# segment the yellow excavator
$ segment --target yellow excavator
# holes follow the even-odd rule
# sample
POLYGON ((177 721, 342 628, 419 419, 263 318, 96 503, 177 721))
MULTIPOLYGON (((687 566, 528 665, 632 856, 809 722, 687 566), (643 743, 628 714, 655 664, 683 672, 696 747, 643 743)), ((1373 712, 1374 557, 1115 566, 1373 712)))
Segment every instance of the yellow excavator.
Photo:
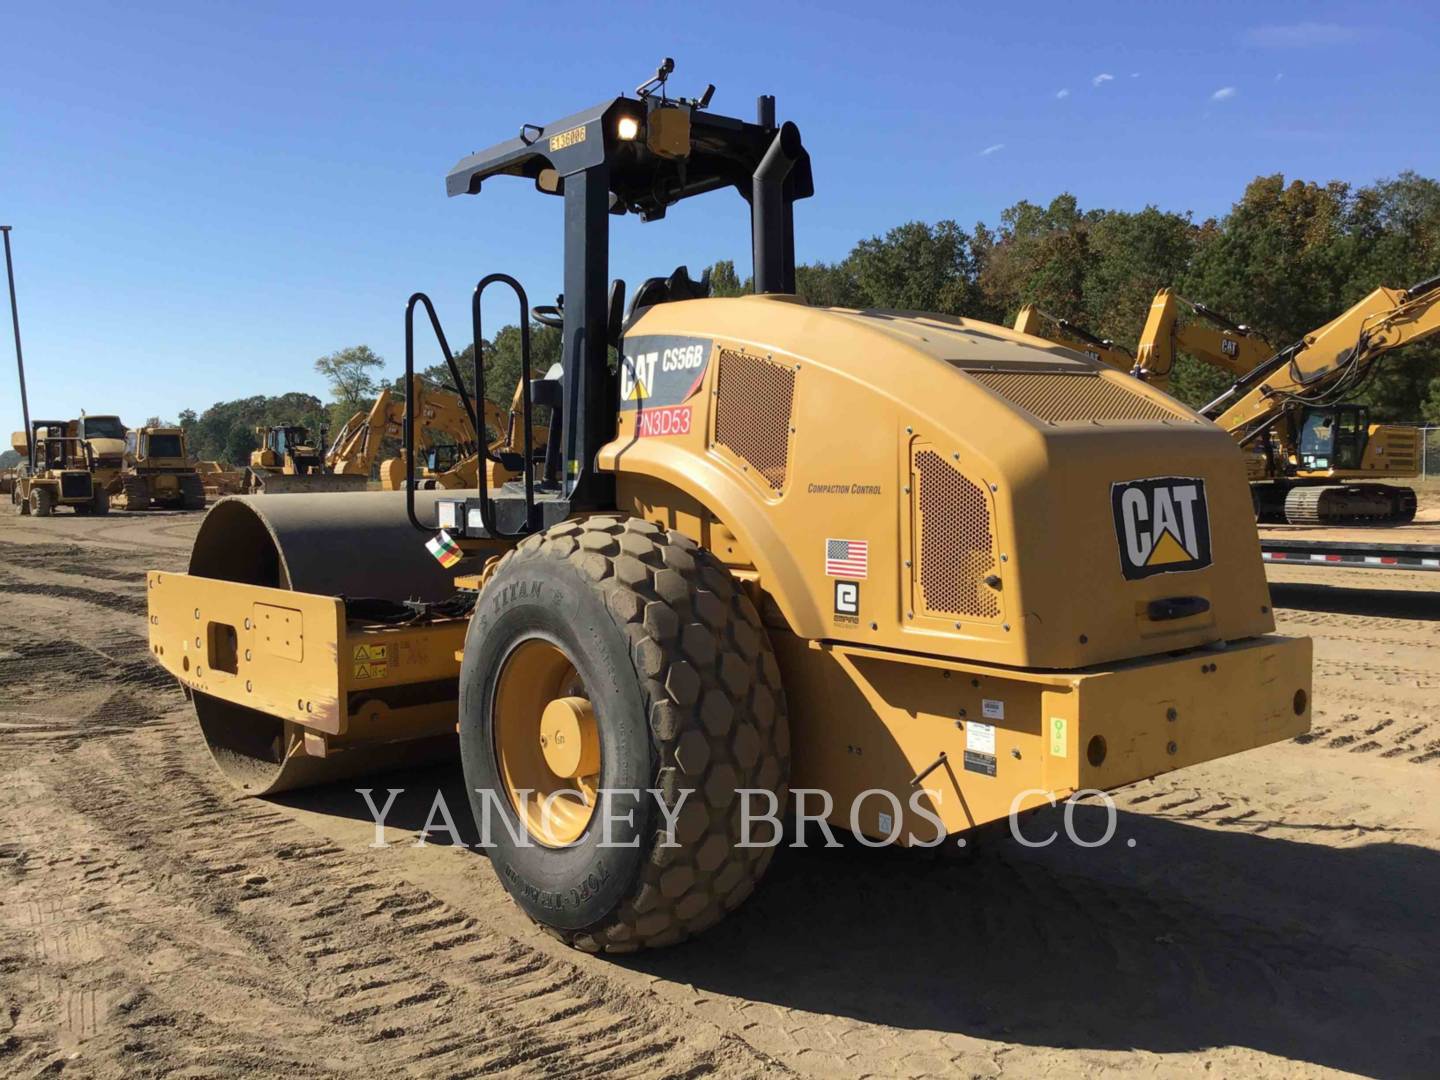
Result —
POLYGON ((1440 280, 1439 276, 1406 289, 1378 288, 1344 313, 1243 373, 1230 389, 1199 411, 1233 436, 1245 451, 1259 520, 1300 524, 1404 523, 1414 519, 1417 496, 1412 488, 1379 481, 1414 477, 1419 474, 1420 438, 1414 426, 1370 423, 1365 406, 1350 401, 1384 355, 1440 332, 1440 280))
MULTIPOLYGON (((1261 522, 1299 524, 1397 524, 1412 521, 1417 507, 1413 488, 1380 482, 1415 477, 1419 471, 1419 434, 1413 426, 1370 423, 1365 406, 1345 401, 1363 381, 1379 356, 1440 331, 1440 290, 1433 280, 1406 290, 1382 288, 1286 350, 1278 352, 1261 334, 1167 288, 1156 293, 1140 339, 1132 375, 1167 391, 1177 353, 1183 352, 1237 377, 1236 386, 1200 411, 1235 436, 1244 448, 1256 513, 1261 522)), ((1062 320, 1040 321, 1031 317, 1022 329, 1073 349, 1094 336, 1062 320)))
POLYGON ((1236 377, 1243 376, 1274 355, 1275 349, 1264 337, 1250 327, 1236 323, 1201 303, 1188 300, 1169 288, 1161 288, 1153 299, 1138 345, 1132 374, 1164 390, 1168 389, 1177 353, 1185 353, 1236 377), (1182 319, 1182 308, 1189 312, 1190 318, 1182 319))
MULTIPOLYGON (((418 471, 408 469, 405 452, 380 462, 381 490, 401 490, 411 481, 420 489, 474 487, 480 460, 472 401, 457 391, 428 383, 417 375, 412 382, 414 396, 418 471)), ((331 472, 340 475, 368 475, 386 439, 398 441, 403 433, 406 402, 393 396, 388 389, 382 390, 371 410, 354 414, 336 437, 326 458, 331 472)), ((499 456, 518 450, 516 423, 521 393, 519 385, 508 417, 490 400, 481 400, 487 434, 499 433, 491 440, 486 465, 491 485, 503 484, 519 474, 519 467, 507 467, 499 456)), ((532 434, 532 452, 543 452, 548 436, 548 427, 535 425, 532 434)))
MULTIPOLYGON (((488 435, 494 433, 483 460, 489 486, 498 487, 521 475, 522 423, 522 385, 517 383, 508 414, 488 400, 483 401, 488 435)), ((459 489, 475 487, 483 456, 471 447, 462 447, 463 453, 455 453, 456 447, 442 446, 430 448, 422 458, 424 466, 418 483, 421 488, 459 489)), ((550 434, 549 425, 531 424, 531 455, 537 457, 546 451, 550 434)), ((403 472, 405 459, 403 454, 389 463, 392 467, 385 484, 387 491, 404 487, 403 472)))
MULTIPOLYGON (((448 388, 437 386, 416 375, 410 384, 415 403, 417 430, 427 463, 433 459, 438 463, 457 460, 476 453, 475 421, 468 398, 448 388)), ((386 387, 382 389, 370 409, 356 412, 339 430, 326 455, 327 466, 333 474, 370 478, 375 462, 386 442, 398 443, 402 435, 406 405, 386 387)), ((380 480, 384 490, 398 490, 405 474, 405 462, 397 456, 380 462, 380 480)))
MULTIPOLYGON (((1303 733, 1310 725, 1310 640, 1276 635, 1248 490, 1235 441, 1172 398, 1105 365, 999 326, 937 314, 812 307, 796 295, 795 207, 815 193, 810 156, 794 122, 777 122, 773 97, 761 97, 753 121, 709 112, 713 87, 692 100, 667 93, 668 60, 645 85, 461 159, 445 179, 453 197, 520 180, 564 206, 562 365, 522 383, 517 454, 481 453, 518 474, 499 486, 480 468, 472 489, 353 493, 312 500, 239 497, 218 501, 199 528, 187 573, 149 573, 149 641, 154 657, 185 687, 217 764, 245 794, 260 795, 438 756, 458 763, 479 839, 505 889, 535 922, 580 950, 618 952, 671 944, 717 923, 756 888, 792 813, 809 843, 842 826, 868 844, 954 845, 968 830, 1093 789, 1102 791, 1303 733), (715 299, 682 268, 628 290, 609 278, 610 229, 661 218, 682 200, 739 189, 749 203, 755 295, 715 299), (547 408, 548 445, 537 455, 533 428, 547 408)), ((485 396, 483 299, 500 289, 517 302, 523 371, 531 371, 527 293, 513 276, 492 272, 470 294, 477 398, 485 396)), ((406 378, 414 376, 415 313, 428 315, 455 386, 463 386, 429 298, 417 292, 406 307, 406 378)), ((402 431, 409 470, 417 462, 414 406, 402 431)))
POLYGON ((1014 329, 1019 332, 1046 339, 1079 352, 1120 371, 1131 372, 1136 364, 1135 355, 1111 340, 1098 337, 1072 321, 1049 313, 1033 304, 1027 304, 1021 308, 1014 322, 1014 329))

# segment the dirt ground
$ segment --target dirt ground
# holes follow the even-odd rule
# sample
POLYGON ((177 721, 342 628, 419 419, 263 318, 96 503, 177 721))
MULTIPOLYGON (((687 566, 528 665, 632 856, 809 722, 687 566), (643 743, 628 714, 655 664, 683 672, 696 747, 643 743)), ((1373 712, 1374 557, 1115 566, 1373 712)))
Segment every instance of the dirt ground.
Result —
MULTIPOLYGON (((1315 730, 1303 738, 1135 786, 1120 793, 1117 842, 1087 852, 1063 841, 1039 850, 992 838, 954 862, 865 849, 782 851, 757 895, 734 917, 689 946, 617 960, 576 955, 534 931, 508 902, 480 853, 446 845, 409 846, 438 784, 464 805, 458 769, 376 778, 373 785, 424 791, 398 805, 383 849, 355 792, 344 786, 268 801, 240 800, 217 778, 177 688, 146 658, 143 569, 183 569, 198 514, 0 519, 0 1075, 360 1076, 517 1074, 922 1076, 1145 1074, 1434 1076, 1440 1059, 1440 1011, 1433 980, 1440 949, 1440 590, 1440 574, 1273 567, 1272 589, 1281 629, 1316 639, 1315 730)), ((1080 829, 1102 831, 1098 809, 1083 808, 1080 829)))

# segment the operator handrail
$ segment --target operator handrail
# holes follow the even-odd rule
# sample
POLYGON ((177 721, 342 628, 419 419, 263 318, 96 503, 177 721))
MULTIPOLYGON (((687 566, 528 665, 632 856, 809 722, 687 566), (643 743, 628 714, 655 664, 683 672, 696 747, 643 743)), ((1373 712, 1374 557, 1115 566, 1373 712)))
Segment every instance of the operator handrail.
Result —
POLYGON ((402 438, 406 473, 404 485, 406 494, 406 510, 408 519, 419 532, 433 532, 439 528, 438 522, 431 525, 421 524, 415 510, 415 449, 414 434, 415 412, 414 373, 414 310, 418 304, 423 304, 446 363, 456 381, 460 397, 483 445, 483 435, 475 410, 459 376, 459 371, 432 302, 426 294, 417 291, 408 299, 405 317, 405 378, 406 394, 402 438))
MULTIPOLYGON (((474 375, 477 397, 483 401, 485 392, 484 377, 481 302, 485 289, 496 282, 507 285, 514 291, 519 303, 519 329, 521 337, 521 370, 523 447, 523 472, 526 514, 524 528, 514 533, 502 533, 497 530, 489 498, 488 481, 483 461, 477 471, 477 491, 483 528, 491 536, 522 536, 534 530, 535 520, 532 407, 530 379, 531 375, 530 308, 523 286, 512 276, 502 273, 491 273, 478 282, 472 296, 472 319, 474 375)), ((482 440, 485 458, 499 462, 482 440)))

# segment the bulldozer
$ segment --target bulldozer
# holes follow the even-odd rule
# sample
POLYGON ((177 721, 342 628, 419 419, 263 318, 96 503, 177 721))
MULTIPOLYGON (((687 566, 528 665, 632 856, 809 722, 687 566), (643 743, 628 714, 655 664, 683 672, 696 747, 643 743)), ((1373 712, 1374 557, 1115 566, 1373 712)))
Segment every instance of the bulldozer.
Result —
POLYGON ((326 432, 322 426, 317 439, 312 437, 310 431, 302 425, 277 425, 255 428, 260 447, 252 452, 246 475, 246 490, 253 494, 319 492, 364 491, 368 484, 368 472, 364 475, 333 473, 326 460, 326 432))
POLYGON ((59 507, 71 507, 78 515, 107 514, 110 508, 109 493, 97 480, 96 464, 90 441, 71 433, 72 424, 62 421, 31 420, 29 432, 20 431, 12 434, 11 447, 26 459, 18 469, 11 483, 10 496, 16 512, 22 515, 49 516, 59 507))
MULTIPOLYGON (((940 314, 814 307, 795 295, 795 205, 816 191, 801 131, 762 96, 752 120, 710 112, 713 87, 693 99, 667 93, 668 62, 643 86, 464 158, 446 175, 446 193, 460 198, 515 179, 560 202, 564 224, 562 364, 521 386, 519 476, 496 487, 479 468, 473 489, 353 493, 316 500, 227 498, 214 505, 196 536, 187 573, 148 573, 149 641, 154 656, 185 688, 217 765, 242 793, 258 796, 436 757, 459 762, 477 829, 504 889, 539 926, 582 951, 623 952, 672 944, 715 924, 750 896, 772 859, 781 816, 794 809, 798 835, 840 827, 867 844, 956 845, 970 830, 1087 791, 1103 791, 1303 733, 1310 726, 1310 639, 1276 635, 1240 452, 1231 438, 1173 399, 1107 366, 1001 327, 940 314), (610 230, 629 216, 653 223, 683 200, 737 189, 749 204, 755 295, 714 299, 683 268, 628 289, 608 276, 610 230), (549 408, 549 445, 537 456, 532 431, 539 407, 549 408)), ((530 371, 527 292, 513 276, 484 275, 470 297, 477 398, 485 394, 483 299, 501 289, 518 307, 524 371, 530 371)), ((463 385, 429 297, 417 292, 406 306, 406 378, 413 376, 417 311, 428 317, 457 387, 463 385)), ((402 432, 409 463, 417 461, 413 407, 402 432)))
POLYGON ((179 426, 144 426, 127 432, 124 445, 124 469, 117 482, 127 511, 140 511, 155 507, 190 510, 204 509, 206 496, 201 475, 189 454, 186 435, 179 426))

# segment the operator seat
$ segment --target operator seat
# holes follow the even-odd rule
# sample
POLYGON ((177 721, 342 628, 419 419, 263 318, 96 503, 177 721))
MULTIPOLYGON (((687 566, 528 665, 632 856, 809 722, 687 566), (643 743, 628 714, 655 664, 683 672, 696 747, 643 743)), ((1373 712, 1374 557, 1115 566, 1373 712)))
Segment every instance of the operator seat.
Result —
POLYGON ((635 293, 627 314, 627 322, 631 320, 644 308, 665 302, 709 298, 711 290, 710 271, 707 267, 698 283, 691 278, 687 267, 682 265, 676 268, 668 278, 654 277, 645 280, 635 293))

